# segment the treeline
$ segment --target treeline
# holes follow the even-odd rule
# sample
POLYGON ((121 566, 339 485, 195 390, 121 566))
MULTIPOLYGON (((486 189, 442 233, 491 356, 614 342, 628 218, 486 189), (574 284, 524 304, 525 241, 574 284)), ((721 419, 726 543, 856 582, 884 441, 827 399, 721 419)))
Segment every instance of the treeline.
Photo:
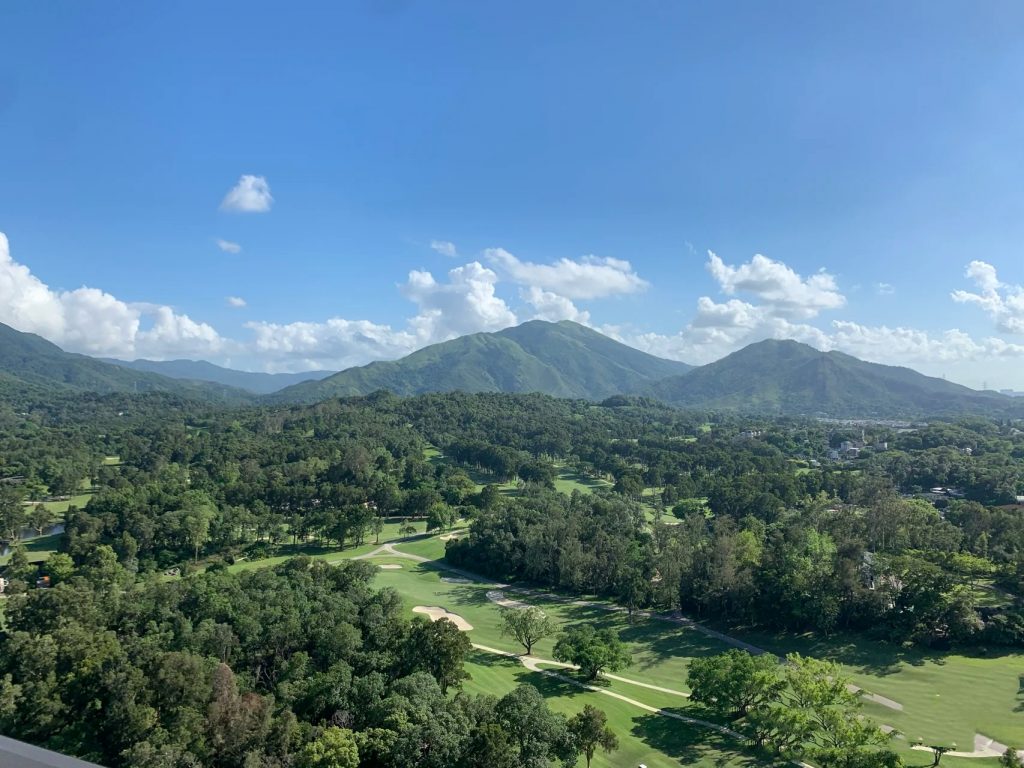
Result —
POLYGON ((894 641, 941 647, 980 643, 1024 647, 1024 613, 1018 608, 979 610, 969 582, 988 561, 961 555, 962 533, 928 504, 881 491, 859 508, 839 506, 823 495, 795 507, 742 516, 689 514, 677 525, 647 525, 638 507, 615 495, 563 495, 535 489, 473 520, 468 538, 448 543, 446 558, 453 563, 504 580, 522 580, 570 591, 608 595, 630 608, 651 606, 663 610, 683 609, 698 616, 792 631, 863 631, 894 641))
POLYGON ((0 646, 0 731, 8 735, 93 760, 111 768, 174 768, 208 766, 219 768, 414 768, 507 768, 575 764, 580 750, 592 749, 582 721, 551 712, 536 689, 523 685, 501 698, 460 693, 469 640, 448 621, 410 620, 398 593, 370 589, 373 565, 354 561, 334 567, 299 557, 280 567, 235 574, 217 568, 181 581, 138 580, 120 565, 112 549, 100 545, 79 568, 64 571, 53 588, 9 598, 0 646))

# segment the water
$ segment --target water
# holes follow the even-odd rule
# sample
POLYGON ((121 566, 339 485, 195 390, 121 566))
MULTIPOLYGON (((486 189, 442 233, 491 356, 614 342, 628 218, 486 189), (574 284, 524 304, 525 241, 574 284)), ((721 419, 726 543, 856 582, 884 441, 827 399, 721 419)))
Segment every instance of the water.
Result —
MULTIPOLYGON (((60 534, 64 532, 66 525, 62 522, 46 527, 41 537, 34 528, 25 528, 20 531, 19 541, 23 543, 39 538, 60 534)), ((11 551, 10 546, 5 544, 0 549, 0 557, 9 555, 11 551)))

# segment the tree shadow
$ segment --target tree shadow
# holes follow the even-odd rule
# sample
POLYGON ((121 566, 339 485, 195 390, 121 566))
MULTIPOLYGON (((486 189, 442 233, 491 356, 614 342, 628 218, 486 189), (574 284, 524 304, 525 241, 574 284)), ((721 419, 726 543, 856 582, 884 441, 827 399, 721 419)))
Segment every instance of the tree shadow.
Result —
MULTIPOLYGON (((737 740, 720 733, 658 714, 649 714, 635 718, 631 734, 652 748, 686 765, 697 763, 718 766, 775 766, 783 763, 771 757, 748 750, 737 740)), ((692 711, 686 710, 685 714, 692 715, 692 711)), ((662 711, 675 712, 675 708, 662 711)))

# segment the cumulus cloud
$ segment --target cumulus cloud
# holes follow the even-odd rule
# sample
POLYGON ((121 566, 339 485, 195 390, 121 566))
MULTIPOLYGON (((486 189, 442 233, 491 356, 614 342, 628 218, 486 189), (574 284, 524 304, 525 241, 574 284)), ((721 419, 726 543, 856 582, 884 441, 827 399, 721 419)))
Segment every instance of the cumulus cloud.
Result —
POLYGON ((226 211, 259 213, 269 211, 274 200, 272 196, 268 182, 263 176, 249 175, 242 175, 237 183, 226 195, 221 204, 221 209, 226 211))
POLYGON ((245 325, 254 333, 253 350, 263 358, 267 370, 294 370, 318 368, 329 369, 340 369, 365 363, 375 359, 393 359, 407 354, 418 347, 416 337, 407 332, 394 330, 388 325, 362 320, 353 321, 340 318, 331 318, 324 322, 296 322, 285 324, 250 322, 245 325))
POLYGON ((230 296, 226 298, 226 302, 229 307, 236 308, 243 308, 247 306, 247 302, 243 298, 234 296, 230 296))
POLYGON ((502 299, 495 294, 496 274, 476 261, 448 271, 446 282, 437 281, 431 272, 416 270, 410 272, 407 281, 399 287, 402 294, 416 305, 417 313, 408 320, 406 329, 396 329, 389 325, 335 317, 323 322, 298 322, 286 324, 251 322, 246 325, 255 335, 255 351, 268 360, 273 368, 285 370, 314 367, 338 369, 365 363, 375 359, 395 359, 427 345, 473 332, 498 330, 515 324, 518 318, 502 299))
POLYGON ((517 284, 528 286, 535 286, 572 300, 600 298, 618 294, 635 293, 646 288, 649 284, 637 275, 629 261, 607 257, 585 256, 579 260, 563 258, 552 264, 539 264, 521 260, 503 248, 485 249, 484 257, 505 276, 517 284))
POLYGON ((895 291, 895 287, 888 283, 884 282, 880 282, 875 285, 877 295, 892 295, 895 291))
POLYGON ((419 313, 409 321, 415 335, 426 343, 452 338, 466 333, 497 330, 515 324, 518 318, 502 299, 495 294, 495 286, 499 279, 496 273, 476 261, 448 271, 448 283, 438 283, 429 271, 411 271, 407 281, 401 288, 402 294, 418 306, 419 313))
POLYGON ((806 279, 782 262, 773 260, 757 253, 750 261, 737 267, 728 265, 716 254, 709 251, 706 268, 726 294, 747 293, 761 301, 766 308, 779 317, 798 318, 813 318, 825 310, 837 309, 845 304, 845 297, 839 292, 834 276, 822 270, 806 279))
POLYGON ((583 324, 590 324, 590 313, 580 309, 569 299, 549 291, 545 291, 537 286, 531 286, 520 290, 520 298, 533 308, 533 314, 531 318, 553 322, 568 320, 583 324))
POLYGON ((70 291, 55 291, 30 272, 29 267, 12 260, 8 238, 0 232, 0 321, 22 331, 36 333, 71 351, 119 357, 143 356, 161 358, 176 354, 187 348, 192 353, 216 353, 222 349, 224 341, 210 325, 196 322, 166 306, 125 302, 99 289, 83 287, 70 291))
POLYGON ((234 254, 240 253, 242 249, 240 245, 237 243, 217 238, 216 241, 217 246, 224 252, 234 254))
POLYGON ((1003 332, 1017 334, 1024 334, 1024 286, 1007 284, 999 280, 996 268, 992 265, 982 261, 974 260, 966 267, 965 276, 974 282, 977 288, 976 292, 957 290, 951 294, 951 298, 958 303, 974 304, 982 308, 996 324, 997 329, 1003 332))
POLYGON ((437 240, 432 240, 430 244, 431 249, 440 254, 452 258, 456 258, 458 254, 455 244, 449 241, 437 240))

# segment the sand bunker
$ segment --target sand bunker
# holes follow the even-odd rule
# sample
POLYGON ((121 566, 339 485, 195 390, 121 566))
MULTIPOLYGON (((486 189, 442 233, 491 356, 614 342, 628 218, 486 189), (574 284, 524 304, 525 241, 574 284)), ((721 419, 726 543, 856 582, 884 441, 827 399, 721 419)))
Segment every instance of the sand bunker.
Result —
POLYGON ((446 542, 452 540, 456 540, 460 538, 462 534, 451 533, 445 534, 440 536, 439 539, 446 542))
POLYGON ((380 569, 389 570, 401 570, 402 566, 399 564, 389 563, 384 564, 379 564, 376 566, 380 569))
POLYGON ((506 598, 505 593, 500 590, 491 590, 486 593, 488 600, 502 607, 519 609, 528 607, 526 603, 516 600, 506 598))
POLYGON ((473 626, 460 616, 441 607, 431 606, 416 606, 412 609, 414 613, 420 613, 428 615, 431 621, 437 621, 441 619, 447 619, 453 623, 459 630, 466 631, 472 630, 473 626))
POLYGON ((473 582, 468 579, 459 577, 441 577, 441 581, 445 583, 462 584, 469 584, 473 582))

